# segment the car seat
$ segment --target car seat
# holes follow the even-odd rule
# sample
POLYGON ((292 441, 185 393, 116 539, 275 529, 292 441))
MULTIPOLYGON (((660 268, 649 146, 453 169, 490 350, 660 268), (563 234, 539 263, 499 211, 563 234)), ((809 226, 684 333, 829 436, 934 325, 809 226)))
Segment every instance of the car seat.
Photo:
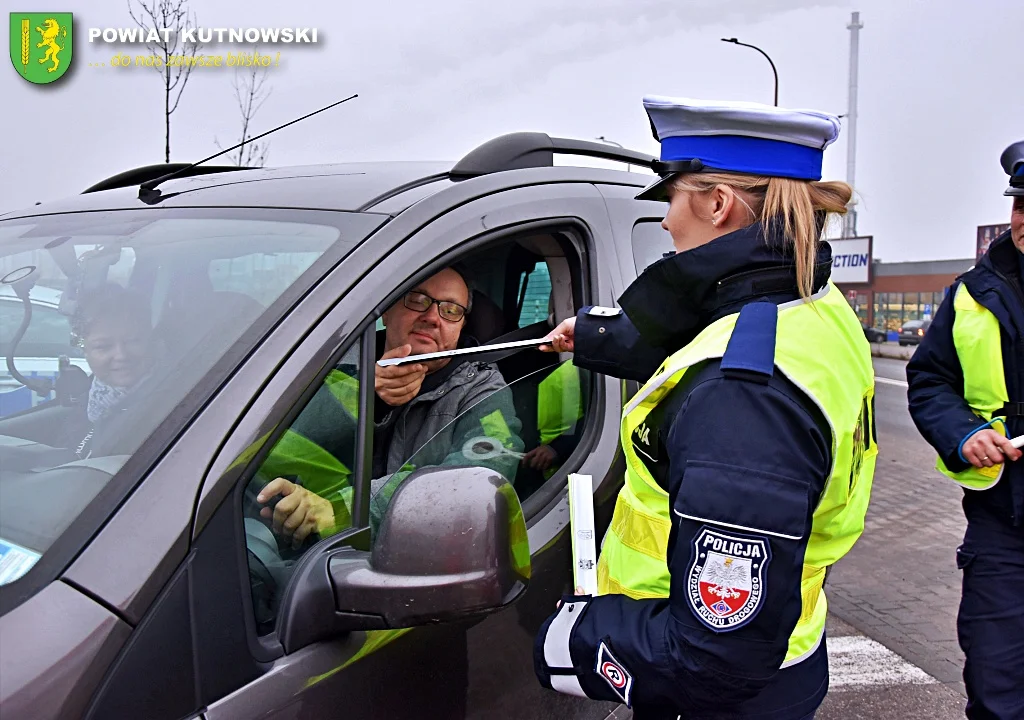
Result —
POLYGON ((485 344, 500 336, 504 333, 505 324, 504 315, 500 307, 487 295, 479 291, 473 291, 472 311, 466 316, 466 324, 463 330, 463 334, 473 337, 481 344, 485 344))

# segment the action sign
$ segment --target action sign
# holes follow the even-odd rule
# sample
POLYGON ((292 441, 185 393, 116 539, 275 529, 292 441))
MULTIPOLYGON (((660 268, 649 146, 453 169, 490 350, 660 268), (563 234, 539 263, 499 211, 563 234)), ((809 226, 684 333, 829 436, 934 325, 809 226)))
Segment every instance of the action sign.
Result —
POLYGON ((833 239, 828 241, 832 248, 833 260, 831 279, 837 284, 867 284, 871 282, 872 246, 872 236, 843 239, 833 239))

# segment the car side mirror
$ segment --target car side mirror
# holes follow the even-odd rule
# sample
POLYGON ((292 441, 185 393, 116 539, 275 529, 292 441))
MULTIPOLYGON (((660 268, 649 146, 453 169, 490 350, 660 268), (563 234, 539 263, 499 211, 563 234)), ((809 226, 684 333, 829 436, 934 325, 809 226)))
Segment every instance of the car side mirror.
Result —
POLYGON ((291 652, 314 642, 349 630, 402 628, 467 619, 496 611, 514 602, 526 590, 531 568, 527 532, 520 502, 511 484, 492 469, 480 467, 438 467, 421 469, 409 475, 392 497, 371 552, 347 548, 310 552, 301 560, 283 597, 277 633, 286 652, 291 652))

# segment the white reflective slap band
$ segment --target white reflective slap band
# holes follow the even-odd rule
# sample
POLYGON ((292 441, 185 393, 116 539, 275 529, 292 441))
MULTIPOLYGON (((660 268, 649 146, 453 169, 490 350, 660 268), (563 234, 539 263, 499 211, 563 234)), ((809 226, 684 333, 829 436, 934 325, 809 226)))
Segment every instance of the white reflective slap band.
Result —
POLYGON ((587 311, 588 316, 603 317, 614 317, 621 314, 622 310, 618 308, 610 308, 598 306, 594 306, 587 311))
POLYGON ((589 697, 583 690, 576 675, 551 675, 551 683, 552 689, 558 692, 585 698, 589 697))
POLYGON ((549 626, 545 637, 544 648, 544 660, 548 667, 554 669, 571 669, 573 665, 570 652, 569 641, 573 630, 581 615, 586 603, 582 602, 563 603, 558 614, 549 626))

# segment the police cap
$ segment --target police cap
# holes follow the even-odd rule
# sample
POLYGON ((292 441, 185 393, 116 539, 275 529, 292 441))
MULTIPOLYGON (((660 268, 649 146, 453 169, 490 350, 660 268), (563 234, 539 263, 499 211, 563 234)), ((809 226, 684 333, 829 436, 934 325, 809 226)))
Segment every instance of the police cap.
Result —
POLYGON ((1024 196, 1024 140, 1012 144, 1004 150, 1001 156, 1001 164, 1005 172, 1010 176, 1009 180, 1010 184, 1004 195, 1011 196, 1024 196))
POLYGON ((840 123, 834 115, 812 110, 794 110, 748 102, 724 101, 707 101, 659 96, 646 96, 643 101, 655 137, 661 145, 660 160, 652 167, 661 177, 638 194, 637 199, 661 200, 665 198, 668 184, 680 173, 709 172, 727 172, 820 181, 824 149, 838 138, 840 123))

